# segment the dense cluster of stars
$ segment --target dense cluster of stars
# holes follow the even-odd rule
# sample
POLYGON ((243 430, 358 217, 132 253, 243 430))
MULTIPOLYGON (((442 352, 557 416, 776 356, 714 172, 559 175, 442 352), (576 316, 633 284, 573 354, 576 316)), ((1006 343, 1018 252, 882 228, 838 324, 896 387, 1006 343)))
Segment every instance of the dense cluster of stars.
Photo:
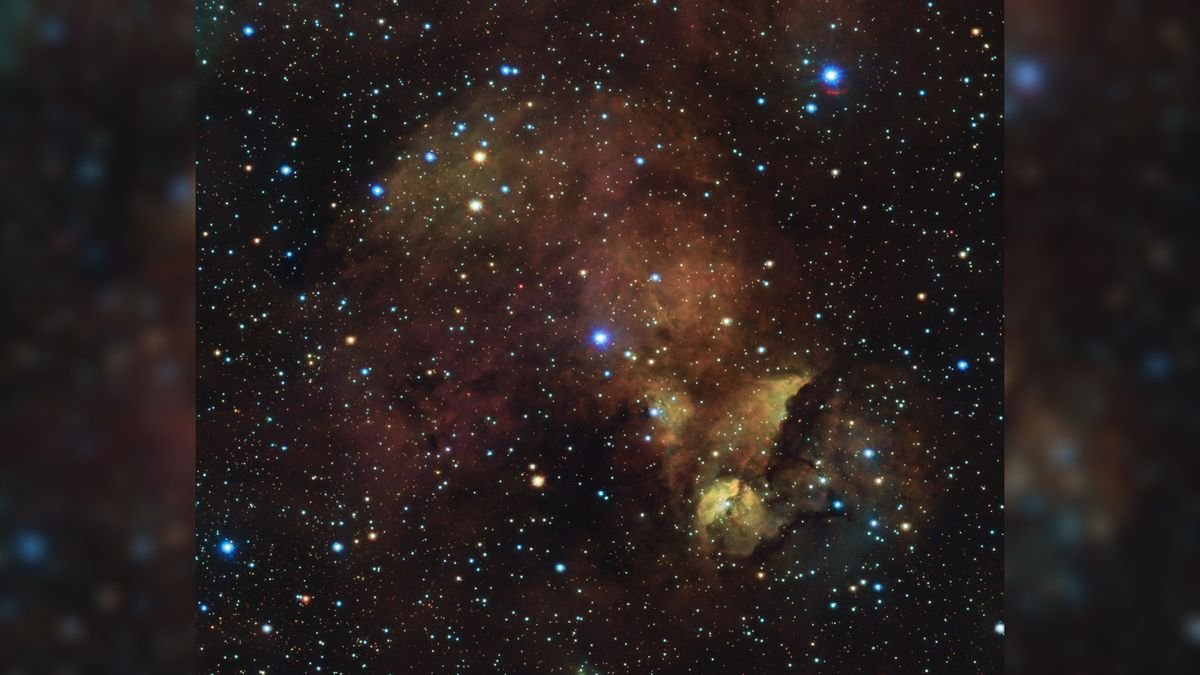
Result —
POLYGON ((867 9, 847 3, 504 3, 200 6, 199 317, 198 594, 201 672, 419 673, 994 672, 1001 662, 1000 111, 999 6, 867 9))

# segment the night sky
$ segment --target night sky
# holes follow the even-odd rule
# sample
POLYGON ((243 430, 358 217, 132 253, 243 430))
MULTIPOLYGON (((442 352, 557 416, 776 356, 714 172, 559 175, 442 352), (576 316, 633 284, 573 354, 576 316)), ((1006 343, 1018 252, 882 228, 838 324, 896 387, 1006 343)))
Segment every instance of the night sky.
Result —
POLYGON ((301 2, 198 4, 197 601, 200 673, 997 673, 1002 666, 1003 624, 1001 151, 1003 107, 1000 3, 687 1, 589 2, 301 2))

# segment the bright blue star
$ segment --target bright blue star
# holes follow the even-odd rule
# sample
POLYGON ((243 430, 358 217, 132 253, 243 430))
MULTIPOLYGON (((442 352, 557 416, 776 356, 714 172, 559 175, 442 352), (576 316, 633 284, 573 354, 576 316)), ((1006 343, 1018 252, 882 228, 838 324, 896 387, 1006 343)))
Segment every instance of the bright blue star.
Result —
POLYGON ((970 365, 968 361, 964 359, 960 359, 956 364, 956 368, 960 371, 965 371, 969 369, 970 365))
POLYGON ((766 98, 761 96, 756 99, 756 103, 761 106, 766 105, 766 98))
POLYGON ((1010 80, 1015 83, 1017 89, 1026 92, 1034 92, 1041 88, 1044 78, 1044 74, 1041 65, 1037 62, 1029 59, 1025 59, 1018 62, 1013 68, 1013 76, 1010 80))
POLYGON ((816 113, 818 109, 817 104, 810 102, 804 106, 805 111, 811 114, 816 113))
POLYGON ((22 561, 29 564, 36 564, 42 562, 46 555, 47 551, 47 543, 44 537, 41 533, 34 531, 26 531, 19 534, 16 544, 17 552, 22 561))
POLYGON ((343 553, 345 546, 340 542, 336 541, 332 543, 331 548, 334 553, 343 553))
POLYGON ((500 188, 500 192, 503 194, 508 194, 510 191, 510 187, 507 185, 501 185, 500 188))
POLYGON ((500 65, 500 74, 504 76, 514 76, 519 74, 519 69, 513 67, 506 64, 500 65))
POLYGON ((560 562, 555 564, 554 568, 556 572, 560 573, 565 573, 566 569, 566 565, 560 562))
POLYGON ((236 549, 236 545, 231 541, 225 540, 219 545, 219 549, 223 554, 227 556, 231 556, 235 553, 236 549))
POLYGON ((604 347, 609 343, 610 339, 609 334, 603 331, 595 331, 592 336, 592 342, 599 347, 604 347))
POLYGON ((649 276, 649 280, 654 283, 659 283, 661 280, 661 276, 657 273, 653 273, 649 276))
POLYGON ((635 162, 638 166, 642 166, 644 165, 646 161, 644 157, 639 156, 635 158, 635 162))
POLYGON ((862 453, 864 457, 868 458, 872 458, 875 454, 874 450, 870 448, 865 448, 862 453))
POLYGON ((242 28, 242 34, 247 37, 253 36, 256 31, 254 27, 250 25, 247 25, 242 28))
POLYGON ((280 167, 279 172, 284 176, 289 176, 293 174, 294 170, 290 165, 285 164, 280 167))
POLYGON ((432 151, 427 151, 424 155, 424 160, 428 163, 434 163, 437 159, 437 155, 432 151))
POLYGON ((840 500, 836 500, 832 502, 833 509, 838 510, 842 510, 845 504, 840 500))
POLYGON ((828 84, 837 84, 842 79, 842 74, 838 69, 831 67, 827 67, 822 74, 822 79, 828 84))
POLYGON ((385 190, 382 185, 376 184, 371 186, 370 190, 372 195, 376 197, 381 197, 385 194, 385 190))

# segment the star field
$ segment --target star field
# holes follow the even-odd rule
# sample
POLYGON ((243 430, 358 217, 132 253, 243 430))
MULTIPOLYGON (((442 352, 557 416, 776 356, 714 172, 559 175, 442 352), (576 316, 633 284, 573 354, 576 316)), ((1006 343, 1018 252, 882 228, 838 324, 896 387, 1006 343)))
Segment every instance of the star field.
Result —
POLYGON ((199 3, 197 588, 198 664, 203 673, 968 673, 1000 670, 1004 627, 1002 609, 1001 21, 999 4, 644 1, 637 2, 199 3))

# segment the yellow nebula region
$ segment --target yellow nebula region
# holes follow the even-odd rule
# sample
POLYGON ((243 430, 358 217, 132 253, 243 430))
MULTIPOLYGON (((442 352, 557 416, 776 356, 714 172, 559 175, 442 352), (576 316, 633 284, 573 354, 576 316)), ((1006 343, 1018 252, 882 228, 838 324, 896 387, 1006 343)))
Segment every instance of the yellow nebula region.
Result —
POLYGON ((729 413, 726 426, 718 434, 734 449, 748 449, 755 452, 759 452, 770 445, 787 415, 787 402, 810 379, 799 375, 759 378, 742 392, 739 405, 729 413))
POLYGON ((710 550, 718 550, 741 556, 749 555, 764 537, 768 535, 767 511, 760 497, 747 483, 735 478, 724 478, 716 481, 703 492, 698 503, 696 515, 697 529, 704 547, 710 550))

